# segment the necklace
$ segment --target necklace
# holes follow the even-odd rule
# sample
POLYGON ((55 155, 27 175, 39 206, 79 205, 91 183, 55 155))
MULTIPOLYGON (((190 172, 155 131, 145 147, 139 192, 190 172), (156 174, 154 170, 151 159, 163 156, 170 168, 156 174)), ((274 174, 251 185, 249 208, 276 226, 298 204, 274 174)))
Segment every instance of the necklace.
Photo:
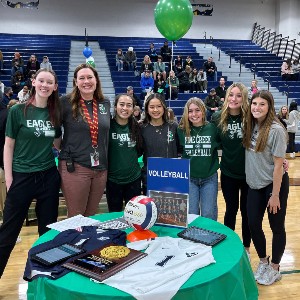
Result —
POLYGON ((202 126, 196 127, 192 127, 192 130, 197 134, 195 135, 199 135, 199 134, 202 130, 204 126, 205 125, 200 125, 202 126), (198 130, 195 129, 197 128, 198 130))
POLYGON ((228 116, 232 123, 235 123, 240 120, 240 115, 233 115, 235 116, 228 115, 228 116))
POLYGON ((162 133, 163 125, 164 124, 157 126, 156 126, 151 123, 149 124, 152 125, 154 128, 156 133, 161 134, 162 133))

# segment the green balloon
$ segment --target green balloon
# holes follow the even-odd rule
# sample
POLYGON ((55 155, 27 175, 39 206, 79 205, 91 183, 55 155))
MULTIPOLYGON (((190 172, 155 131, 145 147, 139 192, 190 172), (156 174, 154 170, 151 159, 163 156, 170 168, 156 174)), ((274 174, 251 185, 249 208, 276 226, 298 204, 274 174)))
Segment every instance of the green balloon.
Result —
POLYGON ((156 26, 159 31, 167 40, 171 41, 175 41, 179 39, 185 35, 191 27, 193 18, 193 12, 192 7, 189 0, 159 0, 155 8, 154 12, 155 22, 156 26))
POLYGON ((90 60, 86 62, 88 64, 94 68, 96 67, 95 64, 95 62, 90 60))

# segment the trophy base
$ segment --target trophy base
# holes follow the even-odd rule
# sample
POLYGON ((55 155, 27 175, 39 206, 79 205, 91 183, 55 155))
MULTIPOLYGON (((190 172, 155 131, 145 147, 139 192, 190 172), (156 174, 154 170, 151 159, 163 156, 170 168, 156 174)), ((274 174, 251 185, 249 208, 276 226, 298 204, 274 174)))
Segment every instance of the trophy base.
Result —
POLYGON ((127 236, 127 240, 131 242, 139 241, 140 240, 146 240, 157 237, 157 234, 153 232, 150 230, 134 230, 134 231, 128 234, 127 236))

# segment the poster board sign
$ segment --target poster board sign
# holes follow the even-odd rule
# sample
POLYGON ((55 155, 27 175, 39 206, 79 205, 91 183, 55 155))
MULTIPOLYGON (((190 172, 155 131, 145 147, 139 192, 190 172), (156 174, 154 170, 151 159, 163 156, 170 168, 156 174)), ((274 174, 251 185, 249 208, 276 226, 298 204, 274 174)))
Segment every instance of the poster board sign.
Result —
POLYGON ((189 194, 189 165, 190 161, 186 159, 152 158, 148 158, 147 181, 147 185, 148 189, 147 193, 149 197, 153 198, 158 210, 158 215, 156 225, 162 225, 178 227, 187 227, 188 221, 187 222, 189 194))

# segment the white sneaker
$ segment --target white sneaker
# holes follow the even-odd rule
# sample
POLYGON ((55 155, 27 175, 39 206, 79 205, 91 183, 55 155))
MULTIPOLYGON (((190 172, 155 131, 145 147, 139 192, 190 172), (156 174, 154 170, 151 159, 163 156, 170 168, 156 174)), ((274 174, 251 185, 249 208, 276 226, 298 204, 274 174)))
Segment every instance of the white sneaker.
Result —
POLYGON ((269 263, 268 262, 264 262, 260 261, 258 265, 257 269, 254 273, 254 277, 256 281, 257 280, 262 277, 264 273, 269 265, 269 263))
POLYGON ((281 280, 282 276, 279 270, 278 271, 274 269, 271 265, 268 265, 265 271, 261 277, 257 279, 257 282, 262 285, 270 285, 277 281, 281 280))
POLYGON ((204 90, 203 93, 207 93, 207 90, 204 90))
POLYGON ((20 236, 18 236, 16 243, 17 244, 21 242, 22 240, 20 236))

